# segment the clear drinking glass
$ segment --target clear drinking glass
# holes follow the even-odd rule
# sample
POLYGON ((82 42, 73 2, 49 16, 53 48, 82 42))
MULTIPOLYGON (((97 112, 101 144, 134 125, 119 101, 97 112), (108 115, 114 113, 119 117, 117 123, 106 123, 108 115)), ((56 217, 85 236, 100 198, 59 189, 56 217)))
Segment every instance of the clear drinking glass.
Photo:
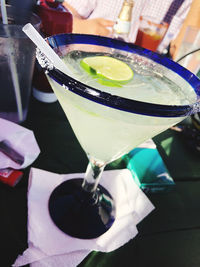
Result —
POLYGON ((181 44, 177 55, 175 60, 180 64, 195 74, 197 74, 200 69, 200 28, 192 26, 187 26, 185 34, 183 40, 181 44))
POLYGON ((136 39, 135 44, 148 49, 152 51, 157 51, 157 49, 163 38, 168 28, 168 24, 165 22, 161 22, 156 18, 148 16, 140 16, 140 22, 138 31, 136 39))
POLYGON ((40 23, 40 19, 36 14, 25 11, 22 16, 18 16, 20 15, 12 8, 9 5, 7 8, 8 19, 9 25, 0 24, 0 78, 1 82, 0 95, 0 117, 14 122, 19 123, 25 120, 27 113, 28 109, 31 90, 32 79, 34 66, 35 62, 35 46, 26 35, 22 32, 22 28, 27 22, 31 22, 37 30, 39 29, 40 23))
POLYGON ((84 180, 78 178, 67 181, 58 186, 52 193, 49 202, 49 212, 54 223, 64 232, 69 235, 80 238, 96 238, 109 230, 115 219, 115 201, 106 189, 101 186, 99 182, 106 164, 120 157, 141 143, 182 120, 187 116, 200 110, 200 81, 196 76, 178 64, 146 49, 142 49, 132 44, 104 37, 88 35, 72 34, 62 34, 47 38, 47 42, 66 63, 69 68, 69 73, 63 73, 54 67, 42 53, 38 52, 37 57, 39 62, 46 72, 51 85, 81 145, 87 154, 89 161, 84 180), (84 57, 90 57, 95 55, 114 57, 126 62, 134 71, 134 76, 131 83, 131 90, 124 84, 121 88, 100 84, 87 73, 85 80, 83 76, 84 71, 80 65, 80 60, 84 57), (138 77, 152 83, 156 94, 162 92, 164 97, 155 102, 152 92, 148 97, 147 85, 143 86, 143 82, 136 85, 138 77), (174 94, 177 90, 181 90, 177 96, 177 103, 170 104, 174 97, 170 97, 170 91, 174 94), (156 87, 165 80, 167 87, 156 87), (136 88, 139 87, 138 94, 131 94, 136 88))

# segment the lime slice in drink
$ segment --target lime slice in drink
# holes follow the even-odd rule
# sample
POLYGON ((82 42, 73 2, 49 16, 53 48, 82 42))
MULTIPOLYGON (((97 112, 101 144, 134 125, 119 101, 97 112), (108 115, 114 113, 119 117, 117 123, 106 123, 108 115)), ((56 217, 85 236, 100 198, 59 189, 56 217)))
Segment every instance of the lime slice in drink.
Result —
POLYGON ((95 56, 91 57, 87 57, 82 60, 81 60, 80 64, 84 70, 85 70, 94 76, 101 79, 101 83, 103 84, 105 80, 106 83, 112 82, 114 86, 118 84, 118 83, 122 83, 127 82, 132 79, 133 75, 133 71, 132 70, 127 64, 120 60, 107 56, 95 56))

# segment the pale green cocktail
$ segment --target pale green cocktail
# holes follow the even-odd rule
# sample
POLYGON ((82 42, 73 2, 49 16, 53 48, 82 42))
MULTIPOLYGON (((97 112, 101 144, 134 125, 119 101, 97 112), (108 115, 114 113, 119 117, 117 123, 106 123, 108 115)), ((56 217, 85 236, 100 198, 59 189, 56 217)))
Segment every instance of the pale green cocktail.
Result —
MULTIPOLYGON (((150 51, 142 49, 130 44, 108 38, 96 36, 71 34, 64 34, 46 38, 49 43, 63 60, 68 68, 66 75, 54 67, 42 55, 38 57, 39 62, 47 71, 47 77, 81 145, 88 157, 89 161, 84 180, 74 179, 63 183, 54 190, 49 201, 49 210, 53 221, 62 231, 72 236, 80 238, 95 238, 106 232, 112 225, 115 219, 115 207, 112 197, 99 183, 100 178, 106 164, 120 157, 141 143, 163 131, 199 110, 200 83, 197 77, 177 64, 150 51), (95 70, 96 62, 89 67, 89 71, 85 71, 83 62, 91 62, 90 57, 105 57, 117 59, 123 62, 133 71, 133 75, 128 75, 129 79, 121 81, 115 76, 115 80, 95 70)), ((108 73, 113 74, 113 65, 102 68, 108 73)), ((114 70, 114 74, 121 74, 119 70, 114 70)))
MULTIPOLYGON (((51 85, 63 109, 66 114, 75 133, 81 145, 88 155, 103 163, 108 163, 118 158, 146 140, 165 130, 172 125, 184 118, 164 118, 131 114, 123 111, 111 109, 76 95, 63 87, 53 80, 49 79, 51 85)), ((121 84, 121 87, 117 86, 112 86, 102 85, 98 82, 98 78, 94 78, 82 69, 80 63, 83 58, 102 54, 89 53, 74 50, 65 56, 63 60, 69 68, 69 74, 85 84, 114 95, 145 102, 150 102, 155 104, 174 105, 180 105, 192 103, 195 100, 196 96, 191 87, 187 84, 182 88, 161 73, 162 65, 159 73, 157 69, 153 70, 135 63, 131 57, 132 54, 124 56, 112 54, 112 57, 118 58, 129 64, 134 73, 133 78, 125 84, 121 84)), ((176 75, 179 83, 184 82, 176 75)), ((150 61, 146 61, 149 65, 154 63, 150 61)))

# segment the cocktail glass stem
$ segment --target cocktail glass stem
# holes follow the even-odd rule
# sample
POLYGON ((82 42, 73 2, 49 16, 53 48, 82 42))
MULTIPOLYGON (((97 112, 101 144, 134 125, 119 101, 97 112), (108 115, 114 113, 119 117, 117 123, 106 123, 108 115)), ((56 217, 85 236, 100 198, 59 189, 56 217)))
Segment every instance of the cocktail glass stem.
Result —
POLYGON ((89 159, 89 163, 86 170, 85 176, 83 181, 82 188, 86 191, 91 193, 95 193, 96 190, 100 179, 102 175, 104 169, 106 165, 105 162, 100 161, 96 160, 91 157, 89 159))
POLYGON ((98 237, 107 231, 113 223, 115 219, 115 208, 113 198, 106 189, 102 186, 99 183, 103 171, 106 164, 103 162, 90 158, 84 179, 78 178, 67 180, 54 189, 49 201, 49 211, 52 219, 59 229, 60 229, 65 233, 71 236, 85 239, 98 237))

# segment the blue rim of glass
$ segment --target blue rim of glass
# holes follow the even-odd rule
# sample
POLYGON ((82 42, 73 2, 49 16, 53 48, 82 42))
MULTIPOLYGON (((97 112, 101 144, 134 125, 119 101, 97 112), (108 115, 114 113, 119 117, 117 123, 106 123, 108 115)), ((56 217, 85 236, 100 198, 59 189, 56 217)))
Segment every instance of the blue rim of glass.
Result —
MULTIPOLYGON (((143 115, 163 117, 182 117, 187 116, 199 111, 200 101, 190 105, 167 105, 148 103, 125 98, 110 94, 82 83, 55 68, 48 71, 48 75, 58 83, 63 86, 64 85, 70 91, 87 99, 106 106, 124 111, 143 115)), ((59 48, 60 46, 64 46, 72 44, 85 44, 103 46, 117 49, 137 54, 148 58, 162 65, 175 72, 185 80, 195 91, 198 99, 200 96, 200 80, 192 73, 177 63, 164 56, 158 54, 149 50, 137 46, 131 43, 127 43, 119 40, 101 36, 82 34, 70 34, 60 34, 48 37, 47 41, 52 48, 59 48)))

